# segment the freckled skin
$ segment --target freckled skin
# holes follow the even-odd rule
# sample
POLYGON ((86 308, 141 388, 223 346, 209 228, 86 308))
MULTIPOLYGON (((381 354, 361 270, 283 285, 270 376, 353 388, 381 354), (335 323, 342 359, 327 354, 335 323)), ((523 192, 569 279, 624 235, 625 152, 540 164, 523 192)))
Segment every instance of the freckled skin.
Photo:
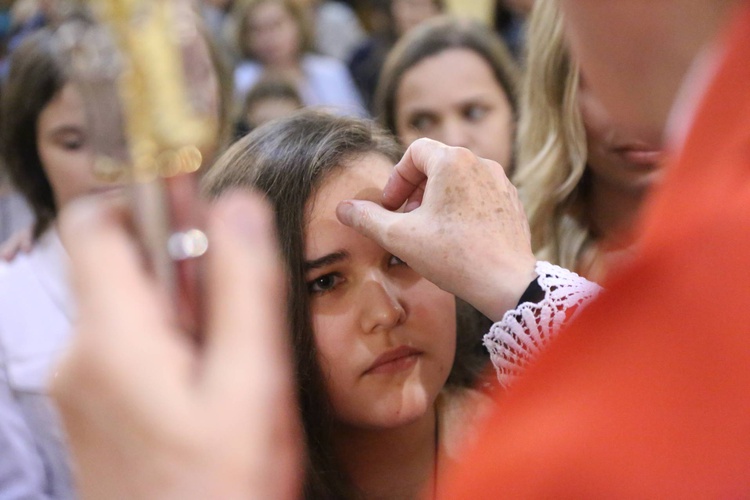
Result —
MULTIPOLYGON (((464 148, 450 148, 431 140, 422 139, 413 143, 399 167, 404 170, 414 156, 423 165, 432 165, 419 208, 391 222, 386 232, 390 241, 383 241, 384 246, 392 245, 393 251, 407 260, 417 271, 444 289, 459 295, 491 318, 500 319, 505 311, 513 307, 523 291, 534 276, 534 258, 530 248, 528 223, 515 188, 495 162, 479 158, 464 148)), ((420 185, 419 172, 407 171, 399 177, 415 186, 420 185)))

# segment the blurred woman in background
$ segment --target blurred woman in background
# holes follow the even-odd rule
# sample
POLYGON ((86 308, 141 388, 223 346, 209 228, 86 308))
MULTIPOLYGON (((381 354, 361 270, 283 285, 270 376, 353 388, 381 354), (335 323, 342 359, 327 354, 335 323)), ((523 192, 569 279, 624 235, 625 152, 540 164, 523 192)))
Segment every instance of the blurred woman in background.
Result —
POLYGON ((324 106, 340 114, 366 115, 361 98, 345 65, 336 59, 312 53, 312 36, 303 7, 293 0, 239 0, 235 6, 234 17, 237 33, 237 44, 241 60, 235 68, 234 77, 236 100, 241 103, 248 91, 263 77, 280 77, 294 83, 306 106, 324 106))
MULTIPOLYGON (((123 183, 104 180, 96 165, 92 126, 87 111, 86 94, 78 84, 72 70, 81 64, 80 42, 98 27, 85 12, 29 35, 11 55, 8 77, 4 84, 0 106, 3 123, 0 146, 11 180, 33 211, 32 244, 29 253, 17 255, 11 263, 0 263, 0 451, 0 498, 75 498, 67 456, 66 441, 46 388, 59 357, 68 344, 76 314, 67 277, 68 262, 64 244, 59 238, 56 225, 59 211, 77 198, 99 194, 110 196, 121 190, 123 183)), ((219 108, 222 104, 220 78, 212 72, 206 77, 206 91, 215 93, 215 99, 209 99, 219 108)), ((213 144, 203 152, 204 163, 208 165, 221 145, 213 144)), ((216 109, 218 128, 226 128, 220 109, 216 109)))
POLYGON ((610 260, 625 257, 631 241, 629 235, 648 190, 659 178, 660 145, 647 143, 616 127, 583 81, 577 64, 571 60, 563 39, 562 21, 556 1, 535 2, 530 21, 526 73, 523 81, 521 113, 518 138, 518 161, 514 182, 519 188, 530 224, 533 248, 537 257, 576 271, 593 280, 599 280, 610 265, 610 260))
POLYGON ((381 124, 393 132, 405 146, 422 136, 434 139, 449 145, 466 147, 478 155, 500 163, 509 174, 513 170, 513 143, 517 119, 516 94, 519 71, 510 53, 496 34, 477 21, 443 17, 426 22, 409 33, 397 43, 386 61, 377 92, 377 114, 381 124))

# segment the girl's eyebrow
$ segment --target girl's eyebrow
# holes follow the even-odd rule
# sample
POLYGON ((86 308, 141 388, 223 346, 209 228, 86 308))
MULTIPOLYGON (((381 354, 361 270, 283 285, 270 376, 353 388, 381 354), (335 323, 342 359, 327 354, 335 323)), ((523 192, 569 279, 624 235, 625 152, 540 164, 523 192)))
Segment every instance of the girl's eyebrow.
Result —
POLYGON ((83 134, 83 128, 77 125, 64 124, 55 127, 49 132, 48 136, 59 136, 67 134, 83 134))
POLYGON ((324 256, 314 260, 304 262, 304 268, 305 272, 312 270, 321 268, 346 260, 350 258, 349 252, 345 251, 338 251, 324 256))

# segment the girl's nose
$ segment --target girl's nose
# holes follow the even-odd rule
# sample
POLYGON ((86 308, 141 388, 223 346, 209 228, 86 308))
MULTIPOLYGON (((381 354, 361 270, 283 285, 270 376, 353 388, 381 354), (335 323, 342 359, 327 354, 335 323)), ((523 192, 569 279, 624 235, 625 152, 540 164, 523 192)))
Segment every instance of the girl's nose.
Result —
POLYGON ((374 278, 363 284, 363 290, 361 298, 361 323, 364 332, 375 332, 381 330, 387 331, 404 321, 406 317, 406 312, 398 288, 384 276, 374 278))

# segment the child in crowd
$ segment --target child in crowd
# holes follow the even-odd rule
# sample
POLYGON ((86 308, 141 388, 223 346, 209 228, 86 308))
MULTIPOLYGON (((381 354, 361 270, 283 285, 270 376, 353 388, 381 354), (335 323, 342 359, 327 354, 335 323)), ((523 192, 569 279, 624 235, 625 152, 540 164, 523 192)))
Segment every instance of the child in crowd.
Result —
POLYGON ((303 107, 302 100, 294 85, 282 79, 266 79, 257 83, 248 93, 244 101, 236 127, 236 136, 240 137, 257 127, 271 120, 283 117, 303 107))
POLYGON ((239 0, 235 6, 233 15, 237 33, 237 44, 241 60, 236 67, 234 75, 235 91, 238 103, 242 101, 245 95, 261 78, 270 76, 285 78, 295 84, 305 105, 312 106, 327 106, 342 114, 366 115, 361 98, 345 65, 336 59, 312 53, 312 36, 303 7, 293 0, 239 0))

